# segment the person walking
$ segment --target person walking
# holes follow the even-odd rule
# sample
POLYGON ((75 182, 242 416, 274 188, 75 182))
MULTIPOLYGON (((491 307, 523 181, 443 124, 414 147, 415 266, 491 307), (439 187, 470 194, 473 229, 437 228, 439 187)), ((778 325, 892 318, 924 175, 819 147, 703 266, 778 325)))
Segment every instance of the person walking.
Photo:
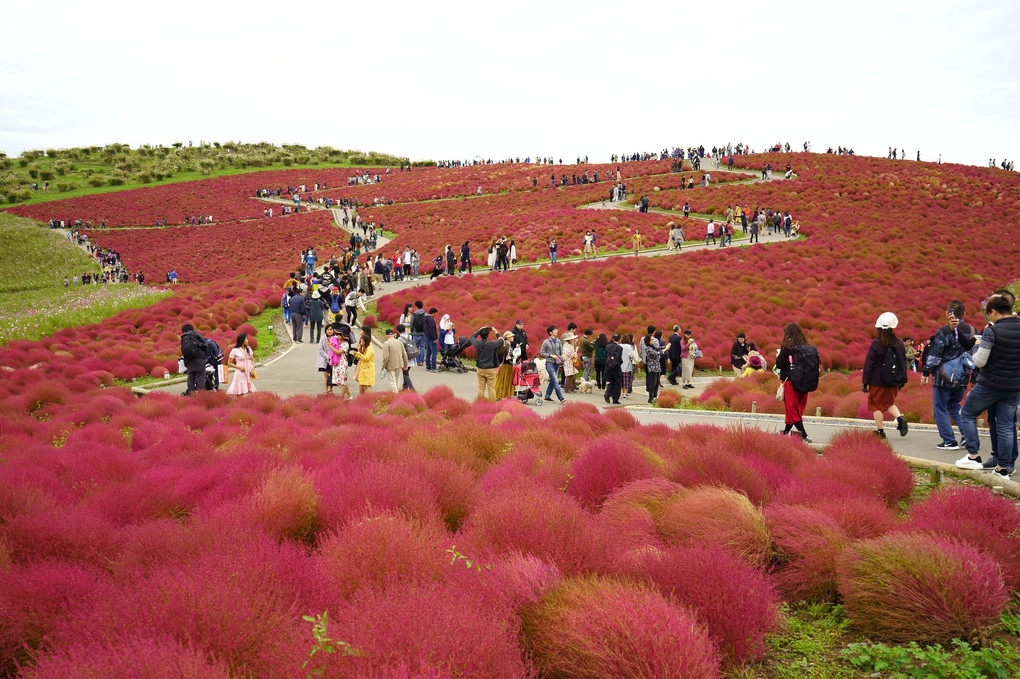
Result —
POLYGON ((257 392, 254 385, 255 373, 253 354, 246 333, 238 333, 236 340, 235 347, 230 351, 227 360, 227 366, 234 369, 230 385, 227 390, 227 394, 236 396, 257 392))
POLYGON ((706 237, 706 248, 709 244, 710 239, 713 245, 717 244, 716 237, 716 225, 714 220, 710 220, 707 226, 706 237))
POLYGON ((408 359, 402 369, 402 383, 401 390, 415 391, 410 374, 410 367, 412 364, 413 357, 417 356, 417 347, 411 340, 405 324, 401 323, 395 327, 395 336, 402 344, 406 355, 408 359))
POLYGON ((779 376, 783 384, 783 398, 785 409, 785 428, 782 434, 789 434, 794 427, 806 443, 811 443, 803 424, 803 417, 809 392, 817 388, 818 370, 817 350, 810 345, 801 327, 795 322, 790 322, 785 326, 777 361, 780 372, 779 376), (809 372, 814 370, 814 386, 812 389, 809 372), (800 381, 803 375, 805 381, 800 381), (813 354, 814 360, 810 358, 813 354))
POLYGON ((571 331, 569 331, 562 336, 562 353, 564 361, 563 365, 564 381, 564 392, 569 394, 575 392, 577 368, 575 364, 575 359, 578 355, 577 350, 577 336, 571 331))
POLYGON ((292 338, 295 343, 303 343, 303 336, 304 320, 307 310, 304 297, 295 286, 292 289, 289 304, 292 333, 292 338))
POLYGON ((559 368, 563 363, 562 350, 562 344, 558 336, 558 328, 554 325, 548 325, 547 330, 547 337, 540 346, 539 356, 545 360, 549 381, 545 396, 546 400, 550 400, 554 391, 561 404, 566 402, 559 384, 557 375, 559 368))
POLYGON ((381 367, 386 373, 390 389, 394 393, 399 393, 403 382, 401 378, 408 366, 407 354, 403 344, 399 340, 392 329, 386 329, 386 339, 383 344, 382 351, 381 367))
MULTIPOLYGON (((649 333, 644 339, 643 346, 644 361, 646 373, 646 389, 649 404, 654 404, 660 386, 662 357, 665 346, 657 336, 653 333, 657 332, 653 326, 648 326, 649 333)), ((661 332, 657 333, 661 338, 661 332)))
POLYGON ((322 333, 324 318, 324 304, 318 289, 311 294, 310 299, 306 300, 310 340, 313 343, 318 343, 321 337, 322 333))
POLYGON ((908 432, 908 423, 896 405, 896 400, 899 390, 906 384, 906 360, 904 343, 892 333, 898 324, 898 318, 891 312, 883 312, 876 321, 877 338, 873 339, 865 359, 862 378, 862 391, 868 394, 868 408, 873 414, 876 425, 876 433, 880 438, 885 439, 883 412, 887 411, 896 419, 897 429, 902 437, 908 432), (898 366, 900 373, 890 371, 889 365, 898 366))

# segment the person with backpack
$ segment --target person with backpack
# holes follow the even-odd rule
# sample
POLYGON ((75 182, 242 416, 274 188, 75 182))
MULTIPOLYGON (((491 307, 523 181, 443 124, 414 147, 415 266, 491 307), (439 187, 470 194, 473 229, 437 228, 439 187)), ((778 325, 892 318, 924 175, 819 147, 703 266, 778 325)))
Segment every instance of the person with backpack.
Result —
POLYGON ((817 389, 820 366, 820 361, 816 347, 810 345, 801 327, 795 322, 790 322, 785 326, 776 365, 783 385, 783 400, 785 408, 785 427, 783 434, 789 434, 794 427, 806 443, 811 443, 803 424, 803 416, 806 406, 808 394, 817 389))
MULTIPOLYGON (((954 299, 948 306, 946 313, 948 324, 938 329, 922 355, 921 370, 925 382, 930 378, 932 382, 932 403, 934 419, 942 441, 935 447, 940 450, 951 451, 959 449, 952 427, 953 422, 960 425, 960 409, 971 374, 970 368, 963 365, 967 358, 963 356, 973 348, 976 338, 974 329, 962 320, 965 310, 964 302, 954 299), (954 360, 961 364, 961 369, 954 373, 952 369, 954 360)), ((955 463, 960 468, 981 469, 981 464, 965 456, 955 463)))
POLYGON ((896 398, 900 390, 907 382, 906 358, 904 343, 896 337, 893 331, 898 326, 898 318, 891 312, 883 312, 876 321, 877 338, 873 339, 864 362, 862 391, 868 394, 868 409, 873 412, 876 425, 876 434, 880 439, 885 439, 883 412, 887 411, 896 419, 897 429, 902 437, 908 432, 908 423, 896 405, 896 398))
POLYGON ((206 378, 207 348, 206 341, 191 324, 182 325, 181 351, 187 375, 187 391, 182 395, 189 396, 198 391, 206 390, 206 378))

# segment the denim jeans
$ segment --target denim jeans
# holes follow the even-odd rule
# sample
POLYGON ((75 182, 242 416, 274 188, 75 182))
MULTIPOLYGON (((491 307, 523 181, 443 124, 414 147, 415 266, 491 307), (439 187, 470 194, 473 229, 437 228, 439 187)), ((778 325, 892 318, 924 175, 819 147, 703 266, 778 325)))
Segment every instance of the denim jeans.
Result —
MULTIPOLYGON (((998 446, 998 421, 997 414, 993 411, 989 411, 988 418, 992 458, 998 461, 1001 466, 1014 470, 1018 455, 1018 444, 1017 437, 1013 437, 1012 450, 1004 450, 998 446)), ((1012 425, 1012 430, 1016 431, 1016 414, 1014 410, 1014 415, 1011 419, 1012 425)))
POLYGON ((424 337, 426 368, 430 370, 436 370, 437 352, 436 342, 427 340, 424 337))
POLYGON ((957 388, 933 386, 933 412, 938 431, 943 443, 949 444, 955 442, 955 437, 950 419, 960 427, 960 404, 966 392, 966 387, 958 387, 957 388))
POLYGON ((550 255, 551 263, 556 263, 557 259, 557 252, 555 251, 550 251, 550 255))
POLYGON ((414 359, 417 365, 423 365, 426 363, 427 353, 427 341, 424 334, 414 334, 412 337, 412 341, 418 351, 416 359, 414 359))
POLYGON ((1015 461, 1012 457, 1015 435, 1014 418, 1020 392, 994 391, 981 384, 977 384, 970 392, 961 410, 961 432, 966 441, 966 447, 969 454, 974 455, 978 452, 980 443, 976 425, 976 418, 981 412, 988 410, 990 418, 994 417, 998 448, 1000 459, 995 460, 1000 466, 1012 468, 1015 461))
POLYGON ((557 373, 560 365, 550 360, 546 364, 546 368, 549 378, 549 384, 546 391, 545 398, 550 399, 554 390, 559 400, 563 400, 564 397, 559 384, 557 373))

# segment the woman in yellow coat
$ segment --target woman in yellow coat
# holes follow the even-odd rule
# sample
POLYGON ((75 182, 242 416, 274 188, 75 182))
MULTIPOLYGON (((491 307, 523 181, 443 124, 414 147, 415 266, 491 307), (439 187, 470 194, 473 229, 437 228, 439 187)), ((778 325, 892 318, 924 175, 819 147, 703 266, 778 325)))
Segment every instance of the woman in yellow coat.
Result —
POLYGON ((365 325, 362 329, 361 335, 357 349, 352 353, 358 360, 357 381, 359 385, 359 394, 363 394, 371 391, 376 379, 375 372, 375 354, 371 339, 371 329, 365 325))

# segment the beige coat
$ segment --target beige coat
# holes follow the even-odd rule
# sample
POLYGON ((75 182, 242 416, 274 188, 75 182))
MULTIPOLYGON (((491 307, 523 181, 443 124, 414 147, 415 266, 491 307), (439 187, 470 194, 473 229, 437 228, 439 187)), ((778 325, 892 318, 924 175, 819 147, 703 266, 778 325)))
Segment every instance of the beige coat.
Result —
POLYGON ((393 336, 391 336, 383 343, 382 362, 382 367, 389 371, 396 371, 407 367, 407 356, 403 343, 393 336))

